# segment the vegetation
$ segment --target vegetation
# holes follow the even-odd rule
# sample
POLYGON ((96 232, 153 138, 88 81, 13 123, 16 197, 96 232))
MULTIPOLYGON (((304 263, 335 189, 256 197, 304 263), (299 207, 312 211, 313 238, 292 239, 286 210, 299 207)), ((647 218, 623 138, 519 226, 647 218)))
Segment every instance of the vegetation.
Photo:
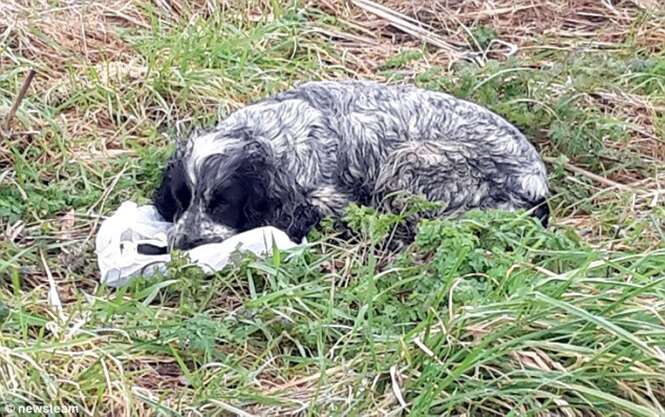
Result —
POLYGON ((665 416, 665 176, 665 16, 656 1, 555 1, 431 2, 354 0, 302 2, 254 0, 232 2, 123 0, 58 3, 32 0, 11 0, 0 4, 0 305, 0 415, 46 415, 24 407, 51 405, 52 415, 113 416, 265 416, 284 415, 331 416, 665 416), (405 218, 352 206, 344 220, 351 232, 342 237, 329 221, 311 234, 308 246, 263 260, 249 257, 211 277, 205 277, 183 257, 177 257, 163 276, 139 279, 118 291, 99 285, 93 238, 99 222, 126 199, 147 203, 175 137, 211 123, 248 102, 286 88, 303 79, 371 78, 391 83, 408 82, 473 100, 498 112, 524 131, 547 159, 552 188, 552 226, 546 230, 521 213, 472 212, 458 220, 422 221, 415 241, 399 251, 389 250, 392 233, 405 218), (29 69, 38 72, 15 116, 4 124, 29 69))

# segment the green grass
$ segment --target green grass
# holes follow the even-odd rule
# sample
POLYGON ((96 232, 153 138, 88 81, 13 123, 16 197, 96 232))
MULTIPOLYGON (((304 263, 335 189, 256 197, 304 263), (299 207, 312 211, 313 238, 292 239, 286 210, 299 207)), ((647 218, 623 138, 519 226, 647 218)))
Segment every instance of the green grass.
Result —
MULTIPOLYGON (((487 60, 447 62, 437 48, 374 23, 357 10, 272 1, 246 1, 212 10, 205 3, 173 2, 174 6, 140 0, 118 2, 123 12, 94 2, 65 9, 28 1, 0 7, 0 119, 6 114, 29 68, 39 72, 0 147, 0 415, 44 415, 18 406, 76 406, 75 415, 177 416, 278 415, 337 416, 665 416, 665 212, 662 189, 665 154, 665 55, 653 39, 664 18, 629 5, 615 5, 628 19, 608 18, 607 28, 532 32, 512 58, 489 54, 487 60), (139 279, 118 291, 99 285, 93 237, 100 220, 127 198, 147 204, 175 138, 212 123, 242 105, 303 80, 357 77, 411 83, 476 101, 501 114, 527 134, 548 161, 552 191, 552 226, 546 230, 522 213, 473 212, 457 220, 440 219, 421 223, 415 241, 398 252, 385 249, 405 217, 352 206, 343 220, 352 233, 342 239, 329 220, 309 236, 309 246, 263 259, 248 257, 209 278, 178 256, 162 276, 139 279), (582 32, 625 34, 599 46, 582 32), (90 16, 85 43, 71 41, 82 33, 78 18, 90 16), (50 275, 63 308, 49 302, 50 275), (376 46, 361 41, 374 36, 376 46)), ((458 15, 468 27, 461 38, 441 26, 438 32, 474 52, 492 47, 494 39, 509 40, 515 24, 497 11, 496 18, 474 21, 458 15)), ((616 16, 604 7, 597 16, 616 16)))

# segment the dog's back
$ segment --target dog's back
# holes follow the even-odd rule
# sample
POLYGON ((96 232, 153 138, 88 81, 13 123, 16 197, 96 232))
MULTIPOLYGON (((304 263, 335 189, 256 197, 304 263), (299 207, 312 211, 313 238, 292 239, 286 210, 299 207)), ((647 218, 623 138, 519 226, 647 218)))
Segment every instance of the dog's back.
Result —
POLYGON ((272 103, 294 101, 305 101, 312 110, 324 114, 326 128, 330 129, 338 147, 336 167, 338 185, 354 193, 358 199, 368 196, 375 202, 389 192, 403 189, 420 193, 447 203, 448 211, 490 207, 509 209, 539 207, 535 212, 546 223, 548 214, 547 206, 543 203, 548 193, 545 167, 536 150, 520 132, 503 118, 476 104, 442 93, 429 91, 410 86, 385 86, 372 82, 348 81, 344 82, 309 82, 267 100, 272 103))

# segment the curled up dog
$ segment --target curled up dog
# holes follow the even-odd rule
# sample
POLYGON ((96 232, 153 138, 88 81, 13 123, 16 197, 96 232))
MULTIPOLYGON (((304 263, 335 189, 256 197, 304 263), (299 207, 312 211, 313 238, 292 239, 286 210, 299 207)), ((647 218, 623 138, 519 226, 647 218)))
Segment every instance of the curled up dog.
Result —
POLYGON ((480 106, 442 93, 429 91, 410 86, 386 86, 372 82, 349 81, 345 82, 311 82, 247 106, 233 113, 212 130, 198 134, 179 144, 168 164, 154 198, 158 210, 165 219, 177 223, 170 239, 173 247, 183 249, 223 240, 239 232, 269 224, 283 230, 295 241, 299 241, 325 216, 340 216, 348 204, 355 203, 393 209, 389 196, 399 192, 412 193, 443 204, 441 215, 452 215, 476 208, 528 209, 546 225, 549 213, 546 202, 548 187, 545 167, 536 150, 518 130, 501 117, 480 106))

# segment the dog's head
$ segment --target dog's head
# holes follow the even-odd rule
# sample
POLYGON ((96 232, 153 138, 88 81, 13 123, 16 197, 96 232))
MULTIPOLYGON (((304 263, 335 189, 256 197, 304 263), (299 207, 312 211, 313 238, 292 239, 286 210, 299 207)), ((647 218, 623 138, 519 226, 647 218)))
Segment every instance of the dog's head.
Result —
POLYGON ((179 249, 187 249, 207 243, 220 242, 239 232, 266 225, 271 225, 282 228, 293 239, 300 240, 318 219, 311 209, 302 209, 306 207, 302 194, 293 181, 286 181, 288 177, 281 173, 268 142, 253 138, 245 131, 240 130, 229 132, 218 131, 196 136, 179 146, 164 172, 162 182, 153 198, 159 212, 166 220, 175 222, 175 226, 169 238, 170 246, 179 249))

